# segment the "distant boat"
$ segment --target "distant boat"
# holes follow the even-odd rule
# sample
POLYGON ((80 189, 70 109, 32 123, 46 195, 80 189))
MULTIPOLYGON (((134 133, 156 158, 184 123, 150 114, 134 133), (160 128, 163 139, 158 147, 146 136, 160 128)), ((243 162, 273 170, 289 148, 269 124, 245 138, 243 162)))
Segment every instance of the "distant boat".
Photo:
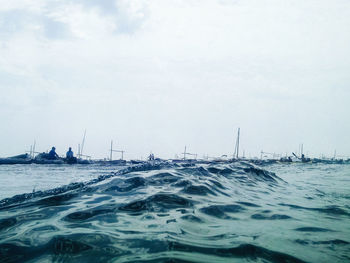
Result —
MULTIPOLYGON (((286 163, 292 163, 293 161, 292 157, 290 156, 286 157, 281 157, 279 161, 279 162, 286 163)), ((299 161, 298 158, 297 160, 299 161)))
MULTIPOLYGON (((93 160, 89 163, 101 165, 116 165, 123 166, 127 164, 127 161, 125 160, 118 159, 120 160, 93 160)), ((79 160, 78 163, 80 163, 79 160)))
POLYGON ((69 158, 64 158, 64 162, 68 164, 77 164, 78 163, 78 159, 76 157, 73 157, 69 158))
POLYGON ((63 164, 65 163, 63 158, 52 159, 50 158, 48 153, 47 153, 44 152, 39 154, 34 158, 33 163, 38 164, 63 164))
POLYGON ((133 164, 139 164, 146 163, 146 161, 140 160, 130 160, 130 163, 133 164))
POLYGON ((302 162, 304 163, 311 162, 311 159, 304 156, 306 155, 302 154, 301 153, 301 157, 298 157, 293 151, 292 153, 293 155, 302 162))
POLYGON ((34 158, 33 163, 38 164, 65 164, 63 163, 72 164, 89 164, 91 163, 87 160, 84 160, 76 158, 77 157, 69 158, 60 158, 52 159, 50 158, 48 153, 40 153, 34 158))
POLYGON ((3 164, 28 164, 32 163, 32 159, 29 154, 25 153, 27 154, 23 154, 9 157, 4 158, 0 158, 0 165, 3 164))

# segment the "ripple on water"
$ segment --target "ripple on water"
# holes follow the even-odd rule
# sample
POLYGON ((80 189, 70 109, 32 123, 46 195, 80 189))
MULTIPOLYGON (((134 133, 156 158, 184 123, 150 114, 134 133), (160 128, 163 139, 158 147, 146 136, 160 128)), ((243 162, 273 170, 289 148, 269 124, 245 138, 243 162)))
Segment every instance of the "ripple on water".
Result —
MULTIPOLYGON (((298 196, 305 196, 305 186, 294 186, 287 183, 274 173, 255 165, 244 162, 237 163, 181 164, 174 165, 165 163, 154 166, 148 164, 101 176, 88 182, 70 185, 42 192, 26 194, 0 201, 0 245, 0 261, 7 262, 45 261, 70 262, 216 262, 303 262, 309 258, 310 252, 328 256, 327 261, 334 262, 346 259, 349 249, 348 231, 339 231, 339 227, 331 224, 331 218, 340 218, 339 225, 347 221, 349 216, 348 208, 339 204, 321 207, 316 205, 317 196, 312 199, 301 198, 306 203, 298 202, 298 196), (310 221, 306 221, 299 211, 308 211, 308 217, 320 218, 328 224, 315 226, 310 221), (317 235, 322 240, 311 240, 317 235), (292 242, 285 237, 293 236, 292 242), (324 226, 332 225, 332 230, 324 226)), ((315 258, 310 257, 310 262, 318 262, 315 258)), ((325 196, 329 196, 325 190, 325 196)))
POLYGON ((334 232, 333 230, 324 228, 314 227, 299 227, 301 228, 296 228, 295 231, 306 232, 334 232))

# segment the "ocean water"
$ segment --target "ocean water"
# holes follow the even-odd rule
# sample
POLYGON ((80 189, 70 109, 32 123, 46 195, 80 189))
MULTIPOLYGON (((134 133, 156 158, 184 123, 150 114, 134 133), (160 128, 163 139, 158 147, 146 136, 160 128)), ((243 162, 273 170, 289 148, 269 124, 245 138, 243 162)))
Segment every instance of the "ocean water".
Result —
POLYGON ((62 165, 52 165, 31 164, 29 165, 0 165, 0 200, 6 198, 25 193, 29 193, 35 191, 43 191, 74 183, 87 182, 100 176, 110 174, 122 168, 121 166, 111 165, 70 165, 66 164, 62 165))
POLYGON ((260 167, 247 162, 230 163, 184 164, 151 163, 126 167, 100 166, 50 166, 30 165, 0 166, 0 226, 0 262, 234 262, 350 262, 350 165, 310 164, 273 164, 260 167))

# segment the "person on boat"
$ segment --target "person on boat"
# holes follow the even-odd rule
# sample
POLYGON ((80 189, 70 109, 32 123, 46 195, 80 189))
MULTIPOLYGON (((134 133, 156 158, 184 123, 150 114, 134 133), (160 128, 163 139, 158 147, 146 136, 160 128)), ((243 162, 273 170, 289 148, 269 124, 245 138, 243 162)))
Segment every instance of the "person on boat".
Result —
POLYGON ((302 162, 306 162, 308 160, 306 159, 304 154, 302 154, 301 157, 302 162))
POLYGON ((74 156, 73 152, 71 147, 69 147, 69 149, 66 154, 66 157, 65 162, 69 164, 73 164, 77 163, 77 158, 75 157, 74 156))
POLYGON ((155 154, 151 153, 148 158, 149 161, 153 161, 154 159, 154 155, 155 154))
POLYGON ((48 159, 58 159, 59 157, 57 153, 55 151, 56 148, 54 147, 53 146, 48 155, 48 159))
POLYGON ((66 158, 69 159, 75 158, 74 157, 74 155, 71 147, 69 147, 69 149, 66 154, 66 158))
POLYGON ((312 160, 310 158, 306 158, 304 154, 302 154, 301 158, 302 162, 309 162, 312 160))

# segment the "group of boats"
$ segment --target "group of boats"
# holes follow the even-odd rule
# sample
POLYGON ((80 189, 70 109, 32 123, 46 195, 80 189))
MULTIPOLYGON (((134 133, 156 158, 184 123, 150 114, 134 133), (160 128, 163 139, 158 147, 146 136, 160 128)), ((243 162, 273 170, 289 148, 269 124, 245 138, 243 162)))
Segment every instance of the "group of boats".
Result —
POLYGON ((44 153, 40 153, 34 157, 27 153, 19 155, 4 158, 0 158, 0 165, 3 164, 33 164, 31 163, 38 164, 78 164, 76 163, 85 164, 89 164, 90 162, 89 160, 79 159, 75 157, 69 158, 61 158, 61 157, 53 159, 50 158, 48 153, 42 152, 44 153))
POLYGON ((340 159, 332 158, 328 159, 322 158, 324 159, 318 158, 311 158, 305 157, 304 153, 303 155, 302 153, 300 157, 293 153, 292 152, 293 156, 285 157, 280 158, 279 162, 286 163, 298 162, 305 163, 318 163, 331 164, 335 164, 350 163, 350 158, 348 159, 340 159))
POLYGON ((29 164, 33 163, 38 164, 66 164, 64 163, 73 164, 82 162, 86 162, 88 160, 80 160, 74 157, 72 158, 60 158, 50 159, 48 154, 46 153, 41 153, 36 156, 33 158, 30 154, 26 153, 24 154, 18 155, 4 158, 0 158, 0 164, 29 164))
POLYGON ((147 161, 141 160, 128 160, 130 161, 123 160, 124 150, 117 150, 113 149, 113 140, 111 141, 110 156, 109 158, 101 160, 91 160, 89 156, 82 154, 85 142, 86 130, 85 130, 81 147, 78 144, 78 157, 65 158, 59 157, 54 151, 54 155, 50 155, 50 153, 41 152, 34 157, 36 141, 31 147, 30 154, 27 153, 19 155, 4 158, 0 158, 0 164, 46 164, 90 164, 113 165, 130 165, 144 163, 148 161, 162 161, 174 163, 188 163, 192 164, 197 163, 229 162, 246 161, 256 164, 261 165, 277 163, 313 163, 336 164, 350 164, 350 158, 346 159, 336 159, 336 153, 333 158, 307 158, 303 153, 303 144, 300 145, 300 157, 293 152, 292 155, 279 158, 278 155, 273 154, 272 153, 272 158, 263 158, 263 154, 271 154, 261 151, 261 158, 249 158, 239 157, 240 135, 240 128, 238 128, 236 142, 233 157, 229 159, 227 155, 223 155, 219 158, 211 158, 197 159, 197 154, 189 153, 185 145, 183 154, 183 158, 181 158, 166 160, 157 158, 151 153, 147 161), (121 159, 117 160, 113 160, 113 152, 121 153, 121 159), (88 158, 90 159, 84 159, 83 157, 88 158))
MULTIPOLYGON (((65 158, 59 157, 54 159, 50 158, 48 153, 42 152, 44 153, 40 153, 34 157, 30 154, 27 153, 9 157, 4 158, 0 158, 0 165, 24 164, 59 164, 57 165, 64 164, 89 164, 112 165, 126 165, 139 164, 145 162, 141 160, 133 160, 127 161, 122 159, 114 160, 106 159, 98 160, 84 159, 75 157, 69 158, 65 158)), ((156 160, 161 160, 157 158, 156 160)))
MULTIPOLYGON (((0 158, 0 165, 23 164, 89 164, 112 165, 130 165, 143 163, 147 161, 139 160, 131 160, 127 161, 122 159, 116 160, 102 159, 104 160, 90 160, 73 157, 74 158, 62 158, 50 159, 48 153, 40 153, 34 157, 28 153, 4 158, 0 158)), ((232 159, 224 158, 215 158, 211 160, 191 159, 186 159, 186 158, 166 160, 156 158, 152 155, 153 158, 148 158, 148 161, 164 161, 168 161, 174 163, 202 163, 223 162, 227 162, 248 161, 259 165, 278 163, 309 163, 340 164, 350 164, 350 159, 334 159, 336 158, 328 159, 312 158, 308 158, 302 155, 300 157, 293 153, 293 156, 283 157, 279 159, 258 159, 238 158, 236 157, 232 159)))

